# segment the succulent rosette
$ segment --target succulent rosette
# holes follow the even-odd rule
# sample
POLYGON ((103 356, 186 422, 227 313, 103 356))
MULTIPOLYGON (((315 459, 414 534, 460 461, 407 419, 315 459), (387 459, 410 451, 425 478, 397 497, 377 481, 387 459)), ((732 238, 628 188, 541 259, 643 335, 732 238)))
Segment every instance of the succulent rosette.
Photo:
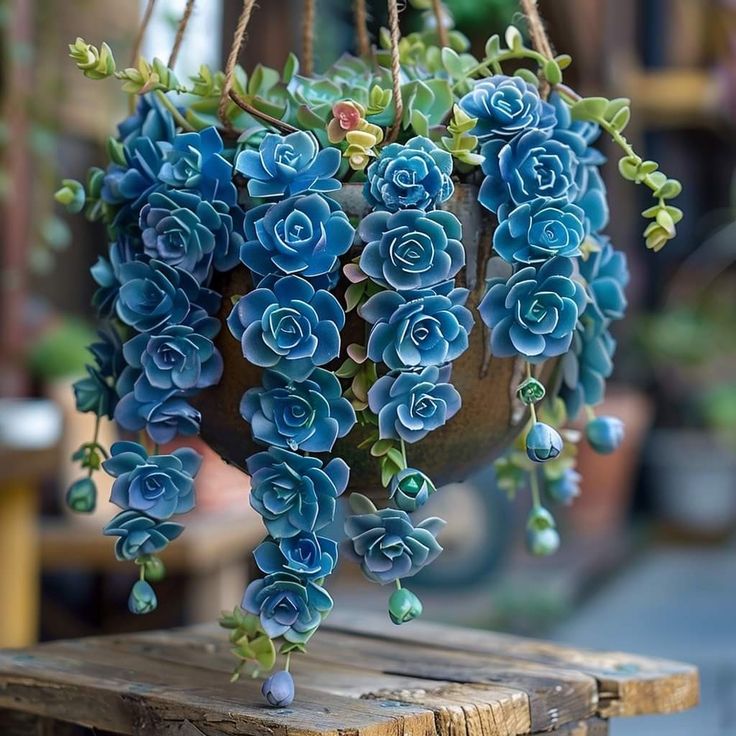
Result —
POLYGON ((474 323, 472 313, 464 306, 468 296, 468 289, 455 288, 451 282, 446 282, 432 289, 416 290, 401 293, 388 290, 374 295, 359 308, 360 316, 373 326, 368 339, 367 350, 369 359, 375 362, 383 362, 391 370, 441 365, 454 360, 467 349, 469 335, 474 323))
POLYGON ((126 324, 141 332, 152 332, 174 324, 181 324, 190 313, 190 308, 196 304, 202 304, 208 313, 213 313, 219 305, 220 296, 208 289, 203 289, 191 275, 184 271, 172 267, 160 261, 154 260, 149 263, 135 261, 122 264, 119 269, 122 284, 119 290, 116 306, 117 315, 126 324))
POLYGON ((263 518, 265 526, 272 537, 279 539, 295 536, 301 532, 318 532, 334 520, 337 497, 341 495, 347 486, 349 470, 343 459, 334 458, 324 465, 318 458, 300 455, 280 448, 271 448, 267 451, 257 453, 246 460, 248 471, 251 476, 251 505, 263 518))
POLYGON ((430 365, 419 372, 402 372, 397 375, 389 374, 378 379, 368 392, 369 407, 378 417, 379 435, 381 439, 401 439, 410 443, 419 441, 432 431, 444 425, 461 408, 461 397, 455 388, 445 381, 449 372, 430 365))
POLYGON ((294 380, 304 380, 316 366, 324 365, 338 356, 340 347, 340 333, 345 323, 345 314, 337 299, 326 290, 316 290, 308 281, 296 276, 286 276, 275 281, 271 288, 258 288, 248 293, 237 302, 227 320, 230 331, 241 343, 244 356, 256 365, 273 369, 294 380))
POLYGON ((624 316, 627 306, 625 291, 630 279, 625 252, 615 250, 606 236, 598 236, 595 240, 596 246, 584 261, 579 263, 580 275, 585 279, 591 302, 586 312, 602 324, 606 321, 620 320, 624 316))
POLYGON ((392 143, 383 148, 378 158, 367 168, 367 179, 364 189, 365 198, 372 206, 392 212, 406 208, 429 210, 434 208, 451 197, 454 189, 451 177, 453 166, 451 154, 439 148, 428 138, 419 136, 409 140, 406 144, 392 143))
POLYGON ((123 347, 123 354, 129 366, 135 369, 140 369, 150 385, 156 389, 189 391, 215 385, 221 378, 223 367, 222 357, 209 336, 197 333, 193 328, 187 325, 172 325, 155 334, 140 334, 130 339, 123 347))
POLYGON ((338 545, 334 540, 307 532, 302 532, 297 535, 279 540, 267 539, 255 548, 254 558, 260 570, 266 574, 285 572, 305 580, 320 580, 333 572, 338 558, 338 545))
POLYGON ((573 203, 578 195, 577 174, 579 162, 575 153, 567 144, 554 139, 548 131, 530 130, 507 142, 493 140, 484 144, 481 151, 484 156, 482 167, 485 177, 479 193, 479 202, 492 212, 496 213, 502 204, 521 204, 534 201, 539 198, 560 199, 573 203))
POLYGON ((389 491, 389 497, 399 509, 411 513, 422 507, 428 501, 430 496, 436 491, 436 487, 428 476, 422 472, 413 468, 404 468, 392 478, 389 491))
POLYGON ((522 204, 512 209, 508 204, 501 205, 498 212, 499 224, 493 234, 493 246, 496 253, 509 263, 517 262, 527 264, 539 263, 556 256, 574 258, 581 254, 580 248, 585 236, 584 213, 581 208, 564 200, 549 200, 541 198, 529 203, 522 204))
POLYGON ((263 137, 258 150, 244 150, 237 157, 235 169, 248 180, 248 191, 251 196, 261 198, 270 198, 290 196, 304 192, 329 192, 339 189, 342 184, 334 177, 340 165, 340 151, 335 148, 320 149, 314 134, 298 131, 287 135, 267 134, 263 137))
POLYGON ((73 385, 77 410, 81 412, 93 412, 99 416, 106 416, 111 419, 118 400, 118 395, 115 387, 118 380, 125 368, 125 363, 122 353, 122 345, 119 335, 116 330, 111 328, 98 331, 99 340, 91 344, 88 349, 94 360, 94 365, 86 365, 87 376, 76 381, 73 385))
POLYGON ((572 261, 567 258, 556 257, 544 263, 538 268, 531 266, 520 269, 507 280, 499 279, 490 279, 488 291, 479 306, 479 312, 484 322, 491 330, 491 345, 494 355, 501 357, 523 356, 531 362, 538 362, 550 357, 564 354, 569 349, 578 318, 585 308, 586 297, 584 288, 571 278, 573 271, 572 261))
POLYGON ((251 430, 255 439, 267 445, 309 452, 330 452, 337 437, 344 437, 352 428, 356 421, 355 411, 349 401, 342 396, 342 388, 338 379, 333 373, 316 367, 306 380, 297 382, 273 371, 266 370, 263 375, 262 386, 250 389, 244 394, 240 409, 242 416, 251 426, 251 430))
POLYGON ((458 219, 450 212, 439 210, 428 212, 418 209, 406 209, 393 213, 378 211, 367 215, 361 222, 359 229, 360 238, 366 243, 360 258, 360 269, 378 284, 400 291, 431 287, 453 278, 465 264, 465 253, 461 242, 462 227, 458 219))
POLYGON ((210 202, 203 199, 197 194, 183 191, 170 190, 166 192, 153 192, 141 210, 140 225, 144 249, 147 256, 191 274, 200 283, 205 282, 210 275, 213 262, 220 265, 230 262, 229 254, 238 252, 243 242, 242 235, 233 231, 233 220, 226 205, 218 201, 210 202))
POLYGON ((215 127, 208 127, 199 132, 188 132, 177 135, 170 146, 164 146, 164 159, 158 175, 160 180, 172 188, 196 192, 204 200, 208 202, 220 201, 229 208, 237 204, 237 190, 232 181, 233 167, 222 155, 224 146, 219 133, 215 127))
POLYGON ((136 244, 132 238, 122 235, 120 239, 110 244, 107 257, 100 256, 90 269, 92 277, 98 287, 93 295, 92 302, 100 318, 108 318, 114 315, 116 310, 116 303, 122 281, 120 270, 122 265, 129 262, 143 259, 142 244, 136 244))
POLYGON ((172 142, 176 136, 176 127, 171 112, 158 96, 152 93, 139 96, 135 111, 118 125, 118 132, 120 140, 125 144, 129 144, 136 139, 142 137, 161 142, 172 142))
POLYGON ((133 389, 123 394, 116 406, 114 416, 117 423, 124 429, 133 432, 145 429, 155 443, 165 443, 171 441, 178 435, 193 436, 200 432, 201 414, 184 398, 172 392, 166 392, 151 386, 147 381, 138 379, 133 389))
POLYGON ((194 478, 198 473, 202 460, 201 456, 190 448, 180 448, 167 455, 150 455, 139 443, 123 441, 112 444, 109 458, 103 462, 103 469, 115 479, 111 493, 111 502, 123 509, 139 511, 157 520, 165 520, 176 514, 186 513, 194 507, 194 478))
POLYGON ((305 278, 327 274, 339 267, 339 256, 343 255, 352 247, 355 233, 345 213, 341 211, 336 203, 317 194, 295 196, 273 205, 263 205, 249 210, 245 217, 245 233, 246 241, 240 250, 240 259, 255 275, 262 276, 278 271, 288 274, 297 274, 305 278))
POLYGON ((464 96, 458 103, 462 110, 470 116, 478 120, 471 132, 482 142, 493 139, 502 139, 509 140, 529 129, 549 130, 556 124, 555 108, 550 104, 542 100, 536 87, 521 78, 497 74, 475 82, 471 91, 464 96))
POLYGON ((182 525, 169 521, 158 521, 140 512, 133 510, 127 510, 116 515, 105 527, 103 531, 103 535, 119 537, 115 544, 115 554, 117 559, 132 561, 143 555, 151 555, 160 552, 182 533, 184 529, 182 525))
POLYGON ((345 531, 350 541, 350 553, 360 562, 363 573, 368 579, 381 584, 387 584, 414 575, 438 556, 443 550, 435 536, 446 525, 443 520, 436 517, 427 518, 415 526, 406 512, 399 509, 384 508, 371 513, 348 516, 345 524, 345 531))
POLYGON ((333 601, 327 592, 314 582, 305 582, 300 578, 285 573, 275 573, 250 583, 245 592, 241 606, 250 613, 259 615, 261 625, 266 634, 272 639, 282 637, 288 642, 299 643, 306 643, 316 630, 324 617, 332 609, 333 601))

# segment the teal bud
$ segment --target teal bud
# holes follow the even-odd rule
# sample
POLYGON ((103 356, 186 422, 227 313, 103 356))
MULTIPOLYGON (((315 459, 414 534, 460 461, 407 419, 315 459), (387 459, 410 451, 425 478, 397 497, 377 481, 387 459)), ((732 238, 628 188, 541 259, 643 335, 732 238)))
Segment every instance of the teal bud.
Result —
POLYGON ((55 192, 54 196, 55 200, 64 206, 69 213, 76 214, 81 212, 85 205, 86 197, 84 186, 78 181, 71 179, 63 179, 61 188, 55 192))
POLYGON ((92 513, 96 507, 97 490, 94 481, 89 477, 84 477, 71 484, 66 494, 66 504, 72 510, 79 513, 92 513))
POLYGON ((603 416, 592 419, 588 422, 585 429, 586 437, 590 445, 597 453, 604 454, 608 454, 612 453, 620 447, 624 437, 624 424, 620 419, 610 416, 603 416))
POLYGON ((528 517, 526 531, 526 545, 529 552, 536 556, 548 556, 554 554, 559 548, 560 540, 552 514, 545 507, 538 506, 533 508, 528 517))
POLYGON ((412 592, 405 588, 401 588, 394 591, 390 597, 388 604, 389 616, 394 624, 399 625, 409 622, 421 616, 423 609, 420 599, 412 592))
POLYGON ((516 394, 520 401, 525 405, 529 405, 537 403, 543 400, 546 394, 546 390, 543 384, 534 377, 529 377, 520 384, 517 389, 516 394))
POLYGON ((555 458, 559 455, 563 447, 563 442, 561 436, 553 427, 541 422, 535 422, 526 437, 526 453, 531 460, 539 463, 546 462, 555 458))
POLYGON ((150 584, 144 580, 137 580, 133 586, 128 601, 128 607, 131 613, 138 615, 148 614, 157 608, 157 600, 155 592, 150 584))
POLYGON ((263 682, 262 689, 262 693, 267 702, 270 706, 280 708, 289 706, 293 702, 295 695, 295 691, 294 682, 291 674, 286 669, 275 673, 269 677, 263 682))
POLYGON ((405 468, 397 473, 391 480, 389 496, 398 508, 409 513, 413 512, 425 504, 429 498, 437 489, 430 478, 420 471, 412 468, 405 468))

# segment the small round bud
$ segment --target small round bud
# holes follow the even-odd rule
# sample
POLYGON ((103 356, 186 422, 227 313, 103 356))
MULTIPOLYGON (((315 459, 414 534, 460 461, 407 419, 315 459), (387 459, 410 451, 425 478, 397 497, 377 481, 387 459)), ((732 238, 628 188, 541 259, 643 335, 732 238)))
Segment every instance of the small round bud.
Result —
POLYGON ((597 452, 601 454, 609 454, 617 450, 623 441, 624 433, 624 424, 620 419, 610 416, 603 416, 590 420, 587 424, 585 430, 587 439, 592 448, 597 452))
POLYGON ((547 556, 556 552, 559 547, 560 540, 552 514, 544 507, 536 506, 531 511, 527 520, 526 531, 526 545, 529 552, 537 556, 547 556))
POLYGON ((157 608, 157 600, 155 592, 150 584, 144 580, 137 580, 133 586, 128 601, 128 607, 131 613, 138 615, 148 614, 157 608))
POLYGON ((410 513, 415 511, 426 503, 429 498, 436 490, 432 481, 421 471, 411 468, 406 468, 397 473, 391 480, 389 496, 399 509, 410 513))
POLYGON ((89 477, 84 477, 74 482, 67 491, 66 496, 66 503, 69 508, 78 513, 90 513, 94 512, 96 505, 97 490, 94 481, 89 477))
POLYGON ((394 591, 390 597, 388 604, 389 615, 393 624, 400 625, 413 620, 421 616, 423 609, 420 599, 412 592, 405 588, 401 588, 394 591))
POLYGON ((562 438, 554 428, 542 422, 536 422, 529 431, 526 437, 526 452, 528 456, 532 461, 542 463, 556 458, 562 450, 563 446, 562 438))
POLYGON ((523 404, 528 405, 534 404, 543 400, 546 394, 546 390, 543 384, 535 378, 529 377, 520 384, 517 389, 516 394, 519 399, 523 404))
POLYGON ((567 468, 561 476, 547 481, 546 490, 548 497, 557 504, 564 505, 570 505, 580 494, 580 485, 581 475, 572 468, 567 468))
POLYGON ((288 671, 283 670, 275 673, 266 679, 262 685, 261 691, 265 699, 270 706, 280 708, 289 706, 294 701, 295 693, 294 682, 292 676, 288 671))

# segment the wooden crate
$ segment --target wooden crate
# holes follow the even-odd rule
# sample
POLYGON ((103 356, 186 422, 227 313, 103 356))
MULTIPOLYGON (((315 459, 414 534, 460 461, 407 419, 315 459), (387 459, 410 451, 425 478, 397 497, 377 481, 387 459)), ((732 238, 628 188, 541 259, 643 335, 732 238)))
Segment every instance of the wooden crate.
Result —
POLYGON ((671 712, 694 706, 698 699, 698 670, 688 665, 620 653, 592 652, 529 639, 419 622, 395 628, 386 618, 347 611, 333 614, 310 644, 308 656, 294 656, 291 666, 298 683, 298 699, 287 710, 264 707, 258 681, 247 679, 231 685, 227 677, 233 663, 224 633, 211 625, 176 630, 55 642, 23 650, 0 652, 0 732, 5 736, 67 734, 69 722, 101 732, 166 736, 307 736, 346 734, 372 736, 519 736, 541 732, 569 736, 602 736, 608 733, 608 717, 671 712))

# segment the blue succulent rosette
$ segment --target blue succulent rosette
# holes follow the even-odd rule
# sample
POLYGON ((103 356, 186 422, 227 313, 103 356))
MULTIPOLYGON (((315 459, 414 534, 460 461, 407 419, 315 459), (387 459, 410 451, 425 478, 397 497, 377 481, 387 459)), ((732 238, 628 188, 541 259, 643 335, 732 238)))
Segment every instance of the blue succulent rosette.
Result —
POLYGON ((189 132, 177 134, 171 145, 164 147, 164 159, 158 175, 160 180, 172 188, 195 192, 204 200, 211 203, 218 201, 231 208, 237 204, 237 190, 232 181, 234 167, 222 155, 224 146, 219 133, 215 127, 208 127, 199 132, 189 132))
POLYGON ((156 389, 188 391, 204 388, 217 384, 222 376, 223 364, 221 355, 208 335, 197 333, 193 327, 186 325, 172 325, 155 334, 140 334, 127 341, 123 347, 123 354, 130 367, 141 370, 143 375, 150 385, 156 389))
MULTIPOLYGON (((147 381, 138 379, 135 383, 133 389, 121 394, 121 397, 116 406, 114 416, 116 422, 125 430, 136 432, 144 429, 154 442, 162 444, 173 440, 177 435, 186 436, 196 436, 199 432, 201 421, 201 414, 183 397, 171 391, 164 391, 151 386, 147 381)), ((117 391, 121 392, 120 384, 117 391)))
POLYGON ((159 521, 132 509, 118 514, 104 527, 103 535, 118 537, 115 546, 115 555, 118 560, 132 561, 144 555, 152 555, 160 552, 182 533, 184 529, 183 525, 170 521, 159 521))
POLYGON ((541 198, 528 203, 513 208, 505 204, 501 205, 498 212, 499 224, 493 234, 493 246, 496 253, 509 263, 535 264, 556 256, 574 258, 581 254, 580 247, 585 237, 584 213, 581 208, 564 200, 550 200, 541 198))
POLYGON ((261 625, 265 633, 272 639, 282 637, 288 642, 305 644, 317 629, 322 620, 332 608, 333 602, 327 591, 316 583, 284 573, 275 573, 249 583, 241 605, 247 612, 259 615, 261 625))
POLYGON ((469 335, 474 323, 472 313, 464 306, 468 296, 468 289, 456 288, 450 281, 431 289, 417 290, 404 292, 384 291, 373 296, 359 308, 359 314, 364 320, 373 325, 368 339, 367 350, 369 359, 375 362, 382 362, 391 370, 414 368, 445 364, 454 360, 467 349, 469 335))
POLYGON ((256 365, 272 369, 294 380, 305 380, 315 367, 326 364, 338 356, 340 348, 340 333, 345 323, 345 313, 336 298, 326 290, 317 290, 307 281, 297 276, 286 276, 276 280, 268 287, 260 287, 243 296, 234 307, 227 320, 230 331, 241 343, 244 357, 256 365))
POLYGON ((446 522, 436 517, 429 517, 415 526, 406 512, 399 509, 386 508, 369 513, 349 516, 345 523, 345 531, 350 541, 349 552, 358 561, 365 576, 372 581, 382 584, 388 584, 414 575, 431 562, 443 551, 435 536, 444 526, 446 522))
POLYGON ((368 391, 368 401, 370 409, 378 416, 379 435, 381 439, 400 439, 410 443, 419 441, 432 431, 444 425, 461 407, 461 396, 451 384, 446 382, 449 377, 449 370, 430 366, 419 372, 402 372, 397 375, 389 374, 380 378, 368 391))
POLYGON ((531 202, 539 198, 559 199, 574 202, 578 194, 577 174, 579 163, 577 155, 567 144, 553 138, 548 131, 531 130, 521 134, 508 143, 492 140, 483 145, 481 151, 484 156, 482 167, 485 177, 479 192, 479 202, 495 214, 502 204, 521 204, 531 202))
POLYGON ((117 316, 126 324, 141 332, 151 332, 162 329, 169 325, 180 324, 189 316, 191 307, 201 304, 208 313, 214 313, 218 307, 221 299, 219 295, 208 289, 201 288, 193 276, 184 271, 172 267, 158 260, 153 260, 149 263, 135 261, 122 264, 118 270, 122 281, 116 302, 117 316))
POLYGON ((122 279, 120 270, 122 265, 130 262, 144 259, 142 244, 127 236, 121 236, 119 240, 110 244, 107 257, 100 256, 90 269, 93 280, 98 286, 92 298, 92 303, 96 310, 99 317, 108 318, 116 314, 116 304, 122 279))
POLYGON ((213 263, 218 267, 233 265, 231 254, 238 253, 243 242, 243 236, 233 230, 233 219, 227 206, 218 201, 210 202, 203 199, 196 193, 173 190, 165 192, 153 192, 141 210, 140 219, 141 235, 145 254, 149 257, 168 264, 192 275, 200 284, 208 280, 213 263))
POLYGON ((573 271, 572 261, 567 258, 556 257, 544 263, 538 268, 531 266, 520 269, 506 281, 502 279, 489 280, 488 291, 478 307, 482 320, 491 330, 491 347, 494 355, 501 357, 521 356, 534 363, 566 353, 569 349, 577 322, 586 305, 586 297, 584 288, 571 278, 573 271))
POLYGON ((331 574, 336 566, 338 555, 338 545, 334 540, 316 535, 310 532, 302 532, 297 535, 279 540, 267 539, 257 546, 253 554, 259 569, 265 574, 288 573, 305 580, 320 580, 331 574))
POLYGON ((245 150, 238 155, 234 169, 248 180, 248 191, 251 196, 259 198, 282 198, 305 192, 319 192, 324 193, 337 190, 342 186, 334 177, 340 165, 340 151, 335 148, 320 149, 316 138, 310 133, 299 131, 284 136, 271 133, 264 135, 258 150, 245 150))
POLYGON ((409 140, 406 144, 392 143, 382 149, 378 158, 367 168, 367 180, 364 187, 364 196, 371 206, 392 212, 406 208, 415 208, 430 211, 451 197, 454 189, 451 177, 453 165, 451 154, 439 148, 428 138, 419 136, 409 140))
POLYGON ((98 331, 99 340, 91 344, 88 348, 94 359, 94 365, 86 365, 87 376, 76 381, 73 385, 77 410, 81 412, 93 412, 97 415, 112 418, 118 399, 116 384, 125 368, 125 363, 122 353, 122 345, 118 332, 112 328, 98 331))
POLYGON ((240 409, 243 418, 250 424, 253 437, 264 444, 307 452, 330 452, 338 437, 344 437, 352 428, 356 421, 355 411, 349 401, 342 396, 342 388, 338 379, 333 373, 316 367, 307 379, 300 381, 293 381, 278 373, 267 370, 263 373, 262 386, 250 389, 244 394, 240 409))
POLYGON ((157 520, 166 520, 173 515, 190 512, 195 504, 194 481, 202 462, 201 456, 190 448, 180 448, 167 455, 150 455, 139 443, 123 441, 112 444, 109 458, 103 462, 104 471, 114 478, 110 501, 123 509, 137 511, 157 520))
POLYGON ((469 116, 477 118, 477 122, 471 133, 482 142, 489 140, 509 140, 521 133, 531 129, 548 130, 555 126, 557 120, 554 106, 542 100, 536 87, 520 78, 497 74, 475 82, 471 91, 464 96, 458 103, 461 109, 469 116))
POLYGON ((156 94, 149 93, 138 97, 135 111, 118 125, 119 138, 123 144, 128 144, 141 137, 161 142, 172 142, 176 136, 176 126, 170 111, 156 94))
POLYGON ((339 256, 346 254, 353 244, 355 232, 347 217, 335 202, 317 194, 294 196, 276 204, 259 206, 248 211, 245 217, 245 243, 240 250, 240 260, 255 274, 260 277, 279 271, 285 274, 297 274, 305 278, 320 276, 334 272, 339 266, 339 256))
POLYGON ((366 244, 360 256, 360 269, 376 283, 400 291, 432 287, 455 277, 465 264, 465 253, 461 242, 462 227, 458 219, 450 212, 439 210, 429 212, 419 209, 406 209, 393 213, 378 211, 368 215, 360 222, 359 236, 366 244))
POLYGON ((613 248, 608 238, 604 236, 596 236, 595 241, 596 247, 589 253, 588 257, 579 263, 580 275, 586 280, 590 301, 587 313, 595 318, 599 323, 604 324, 608 321, 623 319, 627 306, 625 291, 630 279, 627 262, 626 254, 613 248))
POLYGON ((278 448, 271 448, 267 451, 257 453, 246 460, 248 471, 251 476, 251 505, 262 517, 270 536, 279 539, 295 536, 301 532, 318 532, 334 520, 337 499, 347 487, 349 472, 348 466, 339 458, 334 458, 325 464, 316 457, 304 456, 278 448))

